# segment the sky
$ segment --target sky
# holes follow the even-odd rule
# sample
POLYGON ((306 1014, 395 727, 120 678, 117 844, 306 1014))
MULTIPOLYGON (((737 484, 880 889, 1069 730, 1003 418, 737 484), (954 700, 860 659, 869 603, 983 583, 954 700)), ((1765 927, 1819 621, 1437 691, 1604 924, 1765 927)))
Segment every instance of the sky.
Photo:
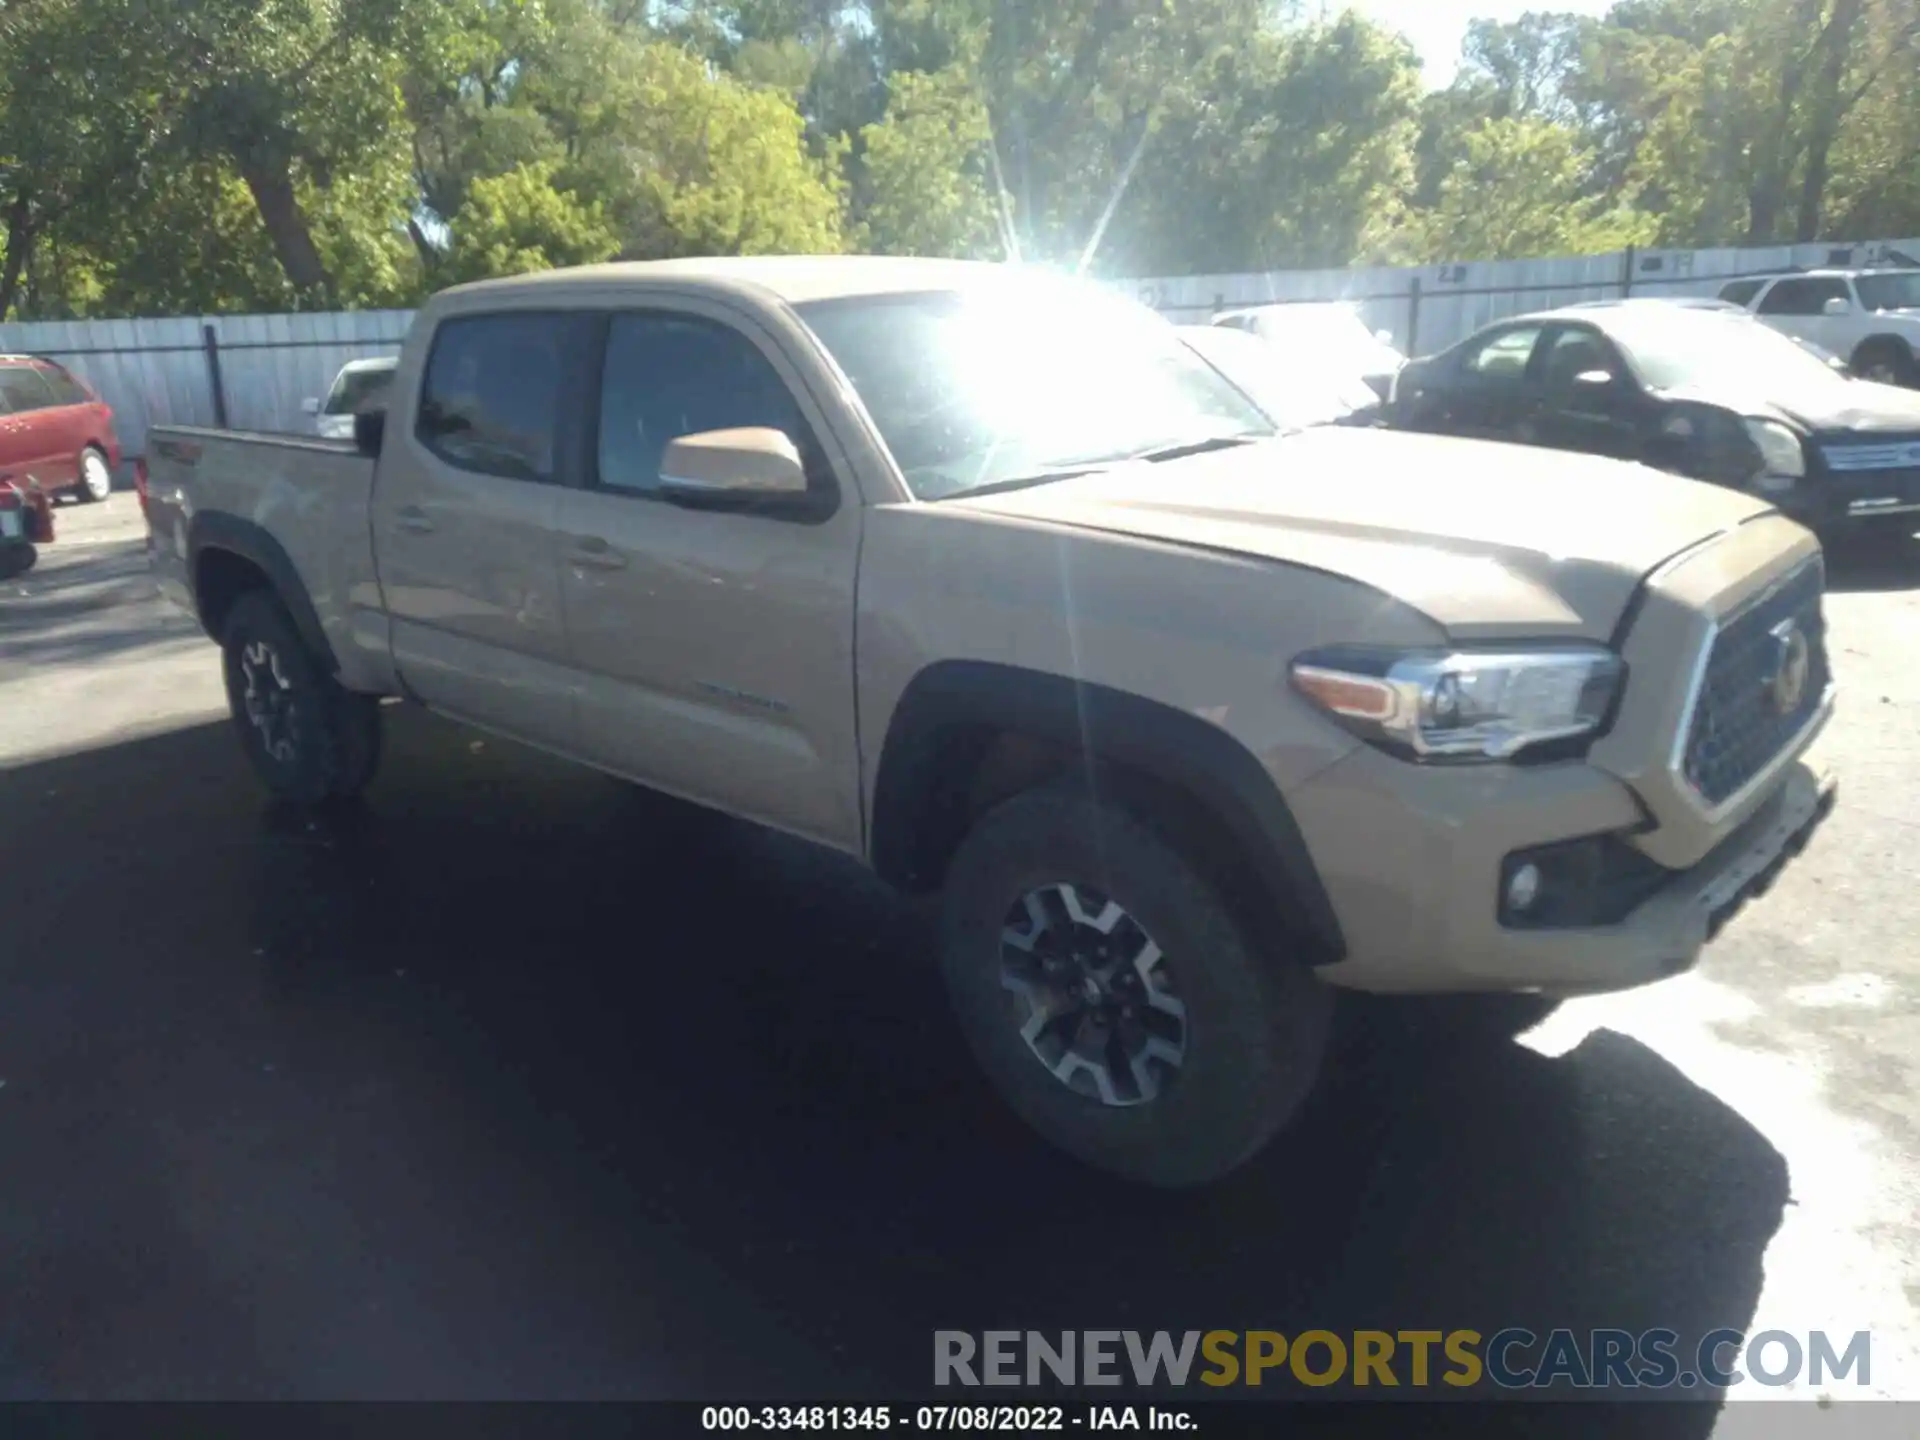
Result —
MULTIPOLYGON (((1424 78, 1429 87, 1440 88, 1451 82, 1468 22, 1477 18, 1511 21, 1530 9, 1601 15, 1611 8, 1611 0, 1347 0, 1348 4, 1377 21, 1397 29, 1412 39, 1424 63, 1424 78)), ((1326 4, 1330 15, 1345 7, 1339 3, 1326 4)))

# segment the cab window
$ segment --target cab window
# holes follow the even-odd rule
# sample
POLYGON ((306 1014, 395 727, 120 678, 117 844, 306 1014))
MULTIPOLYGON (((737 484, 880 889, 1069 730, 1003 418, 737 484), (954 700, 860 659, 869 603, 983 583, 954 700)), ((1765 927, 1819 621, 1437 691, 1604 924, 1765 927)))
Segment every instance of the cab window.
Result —
POLYGON ((427 449, 451 466, 484 474, 546 483, 557 479, 557 432, 568 317, 559 314, 515 312, 448 319, 437 328, 422 384, 415 434, 427 449))
POLYGON ((1501 332, 1469 351, 1464 365, 1468 374, 1491 380, 1508 380, 1517 383, 1524 378, 1532 354, 1542 334, 1541 326, 1523 326, 1501 332))
POLYGON ((1758 313, 1765 315, 1800 316, 1820 316, 1829 300, 1851 298, 1847 282, 1842 277, 1797 277, 1779 281, 1769 290, 1758 308, 1758 313))

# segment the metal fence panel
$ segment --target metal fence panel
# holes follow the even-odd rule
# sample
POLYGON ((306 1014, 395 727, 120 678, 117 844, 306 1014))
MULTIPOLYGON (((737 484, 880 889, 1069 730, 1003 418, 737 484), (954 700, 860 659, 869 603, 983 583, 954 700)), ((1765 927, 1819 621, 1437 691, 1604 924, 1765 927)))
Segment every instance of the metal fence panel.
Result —
MULTIPOLYGON (((1205 323, 1221 310, 1265 303, 1334 300, 1353 302, 1371 328, 1385 330, 1409 353, 1428 354, 1457 342, 1491 320, 1575 302, 1633 294, 1711 295, 1729 278, 1784 269, 1912 262, 1920 253, 1920 239, 1686 251, 1654 250, 1539 260, 1153 278, 1115 282, 1178 322, 1205 323)), ((244 429, 305 433, 312 427, 301 402, 322 395, 342 364, 353 359, 396 355, 413 317, 410 310, 342 313, 37 322, 0 325, 0 353, 36 353, 60 360, 93 385, 113 408, 123 448, 130 457, 145 454, 148 427, 163 423, 218 424, 244 429), (216 354, 221 383, 217 396, 212 379, 216 354)))
POLYGON ((352 359, 397 355, 412 318, 412 311, 365 311, 319 314, 32 322, 0 325, 0 353, 33 353, 57 359, 91 384, 114 409, 117 432, 127 456, 145 455, 147 430, 154 424, 217 425, 221 408, 215 400, 209 351, 217 351, 226 424, 232 428, 303 433, 312 429, 302 401, 323 395, 341 366, 352 359))
POLYGON ((1170 318, 1183 323, 1205 323, 1222 310, 1257 304, 1341 300, 1353 303, 1370 327, 1390 331, 1400 349, 1424 355, 1449 347, 1491 321, 1574 303, 1633 295, 1712 296, 1730 278, 1798 268, 1913 263, 1920 255, 1919 239, 1687 251, 1653 250, 1522 261, 1485 261, 1406 268, 1380 268, 1152 278, 1115 282, 1170 318))

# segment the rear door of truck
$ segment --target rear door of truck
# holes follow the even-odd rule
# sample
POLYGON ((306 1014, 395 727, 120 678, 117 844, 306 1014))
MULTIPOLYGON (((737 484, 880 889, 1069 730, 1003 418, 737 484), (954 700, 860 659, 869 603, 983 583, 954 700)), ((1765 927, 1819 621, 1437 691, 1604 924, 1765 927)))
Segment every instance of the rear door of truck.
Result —
POLYGON ((563 487, 576 460, 568 416, 584 354, 580 314, 498 307, 442 315, 427 341, 416 384, 396 383, 390 401, 372 512, 374 539, 397 671, 416 698, 449 715, 568 752, 575 748, 576 724, 555 531, 563 487))

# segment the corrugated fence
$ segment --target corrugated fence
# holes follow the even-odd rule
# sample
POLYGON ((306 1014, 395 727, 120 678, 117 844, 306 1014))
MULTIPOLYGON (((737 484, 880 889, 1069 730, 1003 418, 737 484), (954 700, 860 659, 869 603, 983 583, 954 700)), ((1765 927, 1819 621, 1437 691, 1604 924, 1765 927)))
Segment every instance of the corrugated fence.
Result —
MULTIPOLYGON (((1175 320, 1204 323, 1220 310, 1261 303, 1342 300, 1355 303, 1372 327, 1390 332, 1401 349, 1418 355, 1443 349, 1496 318, 1577 302, 1631 295, 1713 295, 1728 279, 1794 268, 1920 263, 1920 239, 1742 249, 1629 251, 1590 257, 1430 266, 1153 278, 1115 282, 1175 320)), ((309 432, 303 401, 323 394, 340 366, 350 359, 396 354, 412 317, 408 310, 343 313, 0 324, 0 353, 34 353, 55 357, 89 381, 114 408, 123 447, 130 456, 144 454, 146 431, 153 424, 186 423, 268 431, 309 432)))
POLYGON ((0 353, 33 353, 56 359, 90 382, 113 408, 122 448, 130 456, 144 455, 147 427, 158 424, 192 424, 268 431, 311 432, 312 420, 301 408, 305 398, 323 396, 339 368, 350 359, 396 355, 412 317, 411 311, 364 311, 345 313, 17 323, 0 326, 0 353))

